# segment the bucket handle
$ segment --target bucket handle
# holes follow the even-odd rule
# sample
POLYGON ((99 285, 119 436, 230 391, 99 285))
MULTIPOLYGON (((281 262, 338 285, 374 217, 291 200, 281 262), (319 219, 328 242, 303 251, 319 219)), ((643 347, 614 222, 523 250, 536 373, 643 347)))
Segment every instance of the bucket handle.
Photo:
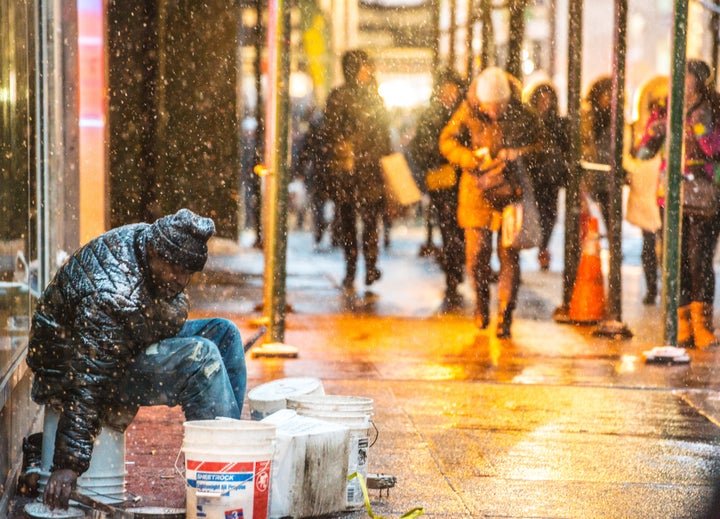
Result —
POLYGON ((182 448, 181 447, 178 451, 175 461, 174 467, 176 472, 181 478, 186 479, 184 471, 181 471, 178 465, 179 459, 180 461, 180 456, 182 452, 182 448))
POLYGON ((374 422, 375 421, 370 420, 370 422, 375 432, 375 437, 371 443, 370 443, 368 448, 373 447, 373 445, 377 442, 379 435, 379 431, 377 427, 374 422))

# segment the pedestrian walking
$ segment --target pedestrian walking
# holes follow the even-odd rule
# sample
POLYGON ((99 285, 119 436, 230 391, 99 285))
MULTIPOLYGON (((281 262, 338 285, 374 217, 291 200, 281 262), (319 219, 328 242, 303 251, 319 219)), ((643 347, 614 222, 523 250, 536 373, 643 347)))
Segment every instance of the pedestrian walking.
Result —
POLYGON ((303 179, 308 191, 310 212, 312 220, 313 247, 316 251, 320 249, 324 235, 331 224, 326 217, 326 205, 331 203, 331 182, 330 173, 327 168, 326 147, 322 137, 323 123, 323 114, 321 110, 315 110, 310 119, 308 129, 302 138, 302 142, 299 147, 298 159, 294 169, 296 177, 303 179))
MULTIPOLYGON (((481 330, 489 325, 489 302, 490 260, 493 249, 493 233, 501 227, 501 213, 492 206, 479 186, 477 172, 491 164, 498 163, 523 174, 532 155, 539 149, 540 123, 536 116, 522 104, 522 100, 513 95, 506 72, 496 67, 490 67, 481 72, 471 83, 465 98, 441 133, 439 142, 441 152, 450 163, 462 169, 459 188, 458 221, 465 233, 466 253, 466 269, 472 281, 476 297, 475 324, 481 330)), ((513 312, 515 307, 520 278, 519 249, 498 244, 500 272, 498 283, 498 307, 496 337, 509 339, 513 312)))
POLYGON ((559 190, 566 186, 569 172, 571 142, 569 135, 569 118, 560 115, 559 111, 557 90, 551 82, 545 81, 529 86, 524 93, 524 100, 528 107, 536 113, 541 123, 541 146, 537 167, 531 169, 531 181, 538 206, 540 216, 541 240, 538 252, 538 262, 541 270, 548 271, 551 260, 549 244, 557 219, 559 190))
POLYGON ((415 134, 409 145, 408 150, 414 164, 425 172, 425 183, 430 199, 431 209, 441 233, 442 245, 438 259, 445 275, 445 292, 441 309, 449 312, 463 306, 463 300, 457 289, 463 280, 464 258, 464 234, 457 221, 458 198, 458 168, 447 161, 440 152, 438 141, 441 132, 464 97, 464 82, 453 70, 447 69, 440 72, 436 77, 429 107, 422 113, 418 121, 415 134))
POLYGON ((357 220, 362 222, 362 251, 365 263, 365 285, 370 286, 382 276, 378 265, 378 243, 379 225, 385 209, 385 186, 380 159, 392 152, 388 114, 378 90, 373 62, 366 52, 360 49, 347 51, 342 58, 342 67, 345 83, 331 91, 326 104, 323 137, 328 149, 328 163, 333 179, 341 245, 343 249, 345 260, 345 276, 342 283, 344 289, 353 289, 359 254, 357 220))
POLYGON ((95 438, 104 426, 123 432, 132 421, 140 406, 163 405, 181 405, 187 420, 213 419, 217 417, 240 418, 246 386, 246 366, 240 334, 234 323, 224 319, 187 320, 189 304, 184 291, 194 273, 203 269, 207 258, 207 242, 216 229, 212 220, 182 209, 151 224, 137 223, 110 230, 79 249, 61 266, 39 300, 31 324, 27 362, 34 375, 32 397, 36 403, 53 407, 59 414, 51 474, 45 488, 43 500, 51 508, 67 509, 71 491, 80 475, 89 468, 95 438))

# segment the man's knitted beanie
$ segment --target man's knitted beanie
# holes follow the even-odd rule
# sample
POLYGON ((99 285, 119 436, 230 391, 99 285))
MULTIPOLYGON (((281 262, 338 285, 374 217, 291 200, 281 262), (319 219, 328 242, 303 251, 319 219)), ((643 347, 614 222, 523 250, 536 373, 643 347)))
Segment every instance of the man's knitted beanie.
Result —
POLYGON ((490 103, 508 101, 511 96, 511 88, 506 73, 501 69, 497 67, 490 67, 483 70, 478 77, 476 84, 476 94, 478 99, 482 102, 490 103))
POLYGON ((187 209, 181 209, 177 213, 163 217, 157 220, 147 228, 147 240, 162 257, 170 262, 181 266, 192 271, 201 271, 206 263, 208 251, 207 242, 215 232, 215 226, 213 220, 198 215, 187 209))

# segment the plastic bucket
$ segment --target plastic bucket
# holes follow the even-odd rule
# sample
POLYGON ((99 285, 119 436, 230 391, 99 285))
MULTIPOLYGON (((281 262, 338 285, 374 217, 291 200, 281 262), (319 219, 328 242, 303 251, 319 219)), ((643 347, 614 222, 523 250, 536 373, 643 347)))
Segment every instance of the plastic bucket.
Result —
POLYGON ((268 519, 272 458, 273 460, 276 429, 274 425, 254 421, 222 419, 214 420, 188 421, 184 423, 184 439, 182 449, 185 456, 186 492, 186 510, 187 518, 225 519, 231 517, 242 517, 246 519, 268 519))
POLYGON ((292 397, 306 395, 324 395, 324 389, 320 379, 311 377, 289 377, 276 380, 257 386, 248 392, 248 399, 250 410, 252 420, 260 420, 278 411, 286 408, 286 399, 292 397))
MULTIPOLYGON (((77 489, 79 493, 84 494, 98 501, 108 504, 118 503, 126 499, 125 440, 124 434, 109 428, 103 427, 94 442, 92 457, 88 470, 77 479, 77 489)), ((42 493, 50 476, 50 472, 53 462, 56 432, 60 415, 58 411, 46 405, 44 418, 41 468, 39 482, 39 488, 42 493)))
MULTIPOLYGON (((292 397, 287 399, 287 407, 296 411, 299 415, 311 417, 330 422, 344 424, 349 430, 349 444, 348 475, 357 472, 366 478, 367 474, 369 447, 369 435, 373 406, 373 400, 365 397, 337 395, 310 395, 306 396, 292 397)), ((352 510, 361 509, 364 505, 363 496, 359 481, 355 478, 347 482, 345 492, 346 510, 352 510)))

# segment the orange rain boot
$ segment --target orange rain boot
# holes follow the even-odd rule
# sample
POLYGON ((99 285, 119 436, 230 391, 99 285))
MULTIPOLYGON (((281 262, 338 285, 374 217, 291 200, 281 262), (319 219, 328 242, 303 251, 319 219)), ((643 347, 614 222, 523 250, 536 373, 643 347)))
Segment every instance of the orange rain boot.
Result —
POLYGON ((706 321, 706 316, 703 302, 692 302, 690 305, 690 317, 692 328, 692 332, 695 345, 699 350, 718 345, 717 341, 712 331, 708 329, 706 321))
POLYGON ((693 330, 691 322, 690 310, 690 306, 689 305, 678 308, 678 318, 677 341, 677 347, 692 347, 693 343, 693 330))

